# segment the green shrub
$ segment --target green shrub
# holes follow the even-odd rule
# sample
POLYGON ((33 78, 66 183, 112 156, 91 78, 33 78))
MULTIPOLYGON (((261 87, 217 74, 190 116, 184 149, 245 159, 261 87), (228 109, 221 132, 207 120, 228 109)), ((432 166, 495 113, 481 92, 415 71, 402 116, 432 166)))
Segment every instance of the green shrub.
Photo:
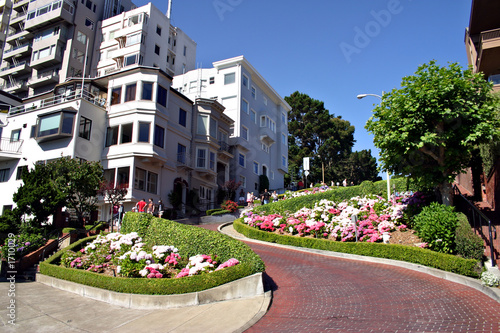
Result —
POLYGON ((428 244, 429 248, 435 251, 445 253, 453 253, 455 249, 455 241, 456 231, 458 224, 458 219, 453 207, 440 204, 435 202, 423 208, 422 212, 414 217, 414 227, 421 239, 428 244))
POLYGON ((127 212, 124 216, 121 229, 121 233, 125 234, 133 232, 137 232, 140 237, 144 238, 150 224, 154 216, 152 214, 127 212))
POLYGON ((435 252, 428 249, 396 244, 371 243, 361 242, 343 242, 321 239, 281 235, 260 230, 251 227, 243 223, 241 218, 233 222, 234 229, 247 237, 268 242, 301 247, 367 256, 399 260, 440 269, 458 274, 478 278, 481 271, 480 263, 478 260, 461 258, 453 255, 435 252))
POLYGON ((484 243, 481 237, 474 232, 471 227, 465 215, 461 213, 457 214, 458 218, 458 226, 456 230, 456 253, 461 256, 468 259, 475 259, 480 260, 483 258, 484 250, 484 243))
POLYGON ((224 210, 218 210, 214 212, 212 212, 211 216, 221 215, 226 214, 231 214, 231 211, 227 210, 222 209, 224 210))
POLYGON ((209 209, 205 211, 207 212, 205 212, 207 216, 209 216, 216 212, 223 210, 222 208, 218 208, 214 209, 209 209))
POLYGON ((65 227, 67 228, 63 228, 62 231, 63 234, 71 233, 75 233, 77 230, 76 228, 70 227, 65 227))
POLYGON ((372 194, 374 194, 381 195, 377 193, 377 189, 372 181, 370 181, 366 180, 368 181, 363 181, 360 185, 361 195, 364 196, 372 194))

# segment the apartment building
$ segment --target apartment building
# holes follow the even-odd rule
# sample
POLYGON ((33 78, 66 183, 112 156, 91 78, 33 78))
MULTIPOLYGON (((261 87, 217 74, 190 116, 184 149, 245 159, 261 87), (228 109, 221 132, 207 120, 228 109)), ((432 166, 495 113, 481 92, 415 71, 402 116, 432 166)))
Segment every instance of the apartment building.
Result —
MULTIPOLYGON (((4 50, 5 46, 5 42, 7 35, 9 23, 9 20, 12 7, 12 1, 10 0, 0 0, 0 50, 4 50)), ((1 64, 2 56, 2 52, 0 51, 0 62, 1 64)))
POLYGON ((472 65, 475 72, 482 72, 487 80, 493 82, 495 91, 500 91, 500 3, 496 1, 473 0, 472 2, 469 26, 466 28, 465 39, 466 49, 469 65, 472 65))
MULTIPOLYGON (((213 62, 213 68, 197 69, 174 77, 173 87, 190 98, 210 98, 215 99, 226 108, 224 113, 235 122, 231 129, 228 141, 234 158, 230 171, 230 178, 236 181, 241 181, 244 191, 258 193, 259 185, 259 175, 265 175, 269 178, 270 190, 280 190, 284 188, 284 174, 288 172, 288 138, 287 115, 291 108, 286 102, 243 56, 213 62)), ((222 132, 220 138, 225 138, 222 132)))
POLYGON ((96 36, 100 38, 97 23, 103 19, 136 7, 130 0, 79 0, 75 1, 63 0, 14 0, 9 18, 7 34, 5 38, 6 46, 3 51, 2 64, 0 68, 0 89, 22 98, 37 96, 51 91, 55 85, 73 77, 82 77, 83 71, 88 78, 90 71, 90 62, 84 64, 84 59, 86 54, 99 46, 96 36))
POLYGON ((180 29, 170 24, 170 19, 150 3, 143 6, 102 21, 101 32, 101 42, 98 55, 94 57, 96 73, 91 73, 96 76, 105 75, 135 64, 157 67, 161 69, 171 76, 177 75, 195 69, 196 55, 196 43, 180 29))

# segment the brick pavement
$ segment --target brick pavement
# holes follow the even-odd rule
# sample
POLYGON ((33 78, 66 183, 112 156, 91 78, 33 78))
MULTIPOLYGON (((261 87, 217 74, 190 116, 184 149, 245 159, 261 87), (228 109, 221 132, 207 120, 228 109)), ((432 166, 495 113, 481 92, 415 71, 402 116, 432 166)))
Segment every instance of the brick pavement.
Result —
MULTIPOLYGON (((259 254, 266 264, 266 280, 273 292, 272 303, 266 315, 246 332, 319 332, 324 331, 335 332, 500 332, 500 304, 482 293, 472 288, 415 271, 388 265, 330 257, 248 242, 252 249, 259 254)), ((202 227, 214 230, 217 226, 210 225, 202 227)))

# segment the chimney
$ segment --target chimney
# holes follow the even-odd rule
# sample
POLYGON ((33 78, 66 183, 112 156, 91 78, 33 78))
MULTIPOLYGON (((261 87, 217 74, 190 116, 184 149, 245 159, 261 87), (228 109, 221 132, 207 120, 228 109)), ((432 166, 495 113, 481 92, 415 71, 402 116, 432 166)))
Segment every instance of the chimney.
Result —
POLYGON ((168 2, 168 6, 167 13, 166 15, 169 20, 170 20, 171 16, 172 6, 172 0, 170 0, 168 2))

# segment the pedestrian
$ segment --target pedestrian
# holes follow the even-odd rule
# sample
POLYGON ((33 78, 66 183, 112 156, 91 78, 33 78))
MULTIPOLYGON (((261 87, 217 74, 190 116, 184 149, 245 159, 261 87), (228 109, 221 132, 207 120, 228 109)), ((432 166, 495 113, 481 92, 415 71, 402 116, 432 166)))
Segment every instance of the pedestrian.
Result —
POLYGON ((245 194, 242 188, 239 193, 238 204, 242 206, 243 204, 244 206, 245 198, 245 194))
POLYGON ((163 214, 165 209, 165 205, 163 203, 161 199, 158 202, 157 210, 158 212, 158 217, 161 218, 163 214))
POLYGON ((119 204, 118 213, 118 218, 117 231, 119 232, 121 228, 121 223, 123 219, 124 213, 124 208, 123 203, 121 203, 119 204))
POLYGON ((147 213, 154 215, 152 214, 154 214, 155 206, 153 199, 154 198, 150 198, 149 201, 148 205, 147 206, 147 213))
POLYGON ((344 179, 343 184, 344 187, 348 186, 347 185, 347 181, 348 180, 344 179))
POLYGON ((253 192, 248 192, 247 195, 247 201, 248 207, 253 208, 254 197, 253 192))
POLYGON ((145 208, 147 204, 145 201, 144 197, 143 199, 142 199, 136 204, 136 208, 138 212, 145 212, 145 208))
POLYGON ((268 204, 269 202, 270 196, 270 192, 269 194, 268 189, 265 189, 265 190, 261 197, 262 203, 263 204, 268 204))
POLYGON ((272 195, 271 195, 273 202, 277 202, 278 200, 278 195, 276 191, 273 191, 272 195))

